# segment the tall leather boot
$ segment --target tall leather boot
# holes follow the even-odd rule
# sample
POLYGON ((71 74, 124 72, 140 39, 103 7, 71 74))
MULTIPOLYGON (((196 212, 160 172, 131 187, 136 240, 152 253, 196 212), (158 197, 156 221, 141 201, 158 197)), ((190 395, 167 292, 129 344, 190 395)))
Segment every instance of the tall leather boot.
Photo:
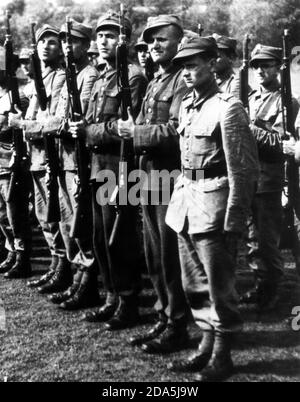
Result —
POLYGON ((234 370, 233 363, 231 357, 231 342, 232 334, 228 333, 215 333, 215 339, 213 349, 212 356, 207 366, 202 370, 200 374, 196 375, 195 381, 202 382, 217 382, 223 381, 228 378, 232 375, 234 370))
POLYGON ((0 274, 3 274, 7 272, 12 268, 16 261, 16 252, 14 251, 9 251, 6 258, 0 265, 0 274))
POLYGON ((69 287, 64 291, 56 293, 54 293, 48 296, 48 300, 55 304, 60 304, 73 296, 79 288, 83 274, 83 272, 79 270, 74 276, 72 285, 69 287))
POLYGON ((105 329, 111 331, 124 329, 133 327, 139 321, 138 298, 136 294, 131 295, 125 295, 127 296, 121 295, 119 298, 119 305, 113 316, 110 320, 105 323, 105 329))
POLYGON ((59 308, 65 310, 69 311, 76 310, 83 308, 92 307, 100 304, 100 299, 98 290, 97 275, 94 273, 88 272, 84 272, 79 286, 77 291, 67 300, 60 304, 59 303, 59 308))
POLYGON ((28 251, 27 251, 20 250, 16 251, 16 259, 15 263, 12 267, 4 276, 7 279, 11 279, 28 278, 32 273, 30 258, 28 251))
POLYGON ((37 288, 37 289, 40 294, 44 294, 58 292, 66 290, 70 286, 72 282, 73 277, 70 262, 64 257, 59 257, 59 261, 54 274, 50 280, 44 285, 37 288))
POLYGON ((40 277, 36 279, 29 280, 27 283, 27 285, 29 288, 33 288, 41 286, 48 282, 53 276, 55 272, 55 270, 57 266, 59 261, 59 257, 56 255, 52 255, 52 258, 51 263, 48 268, 48 270, 45 274, 40 277))
POLYGON ((214 331, 203 331, 203 336, 197 352, 186 360, 176 360, 169 364, 167 367, 173 371, 180 372, 192 372, 201 371, 208 363, 212 355, 213 348, 214 342, 214 331))

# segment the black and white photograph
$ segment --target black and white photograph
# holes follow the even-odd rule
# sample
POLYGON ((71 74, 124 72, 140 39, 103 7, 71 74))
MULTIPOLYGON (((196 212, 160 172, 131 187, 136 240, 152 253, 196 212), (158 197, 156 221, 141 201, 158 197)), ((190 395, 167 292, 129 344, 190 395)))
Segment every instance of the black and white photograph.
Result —
POLYGON ((200 398, 202 382, 300 382, 300 0, 119 0, 1 0, 0 9, 0 383, 93 383, 93 398, 200 398))

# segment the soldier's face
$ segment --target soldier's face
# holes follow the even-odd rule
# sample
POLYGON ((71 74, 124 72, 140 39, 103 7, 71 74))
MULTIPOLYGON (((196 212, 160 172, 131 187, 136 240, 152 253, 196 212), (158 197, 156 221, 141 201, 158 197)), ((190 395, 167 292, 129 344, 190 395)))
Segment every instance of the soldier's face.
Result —
POLYGON ((37 49, 39 57, 43 62, 47 63, 52 62, 56 60, 60 57, 61 53, 61 48, 59 39, 57 36, 49 34, 44 34, 40 39, 37 44, 37 49))
POLYGON ((210 81, 213 76, 214 69, 215 65, 215 59, 205 60, 207 59, 201 58, 198 54, 186 60, 184 64, 184 68, 183 75, 185 82, 188 88, 193 88, 197 89, 197 88, 201 89, 204 86, 210 81))
POLYGON ((149 53, 147 48, 140 48, 137 53, 138 59, 140 66, 144 68, 146 65, 147 58, 150 57, 149 53))
MULTIPOLYGON (((88 40, 80 39, 82 38, 74 37, 72 35, 72 46, 74 57, 75 60, 79 60, 85 57, 86 57, 87 53, 88 50, 90 45, 88 40)), ((63 52, 66 57, 67 54, 67 45, 65 36, 62 40, 62 44, 63 52)))
POLYGON ((116 48, 118 43, 119 37, 119 35, 117 31, 113 29, 102 29, 104 30, 99 30, 97 33, 97 39, 96 39, 99 52, 102 59, 107 60, 114 60, 116 56, 116 48))
POLYGON ((159 28, 150 33, 150 37, 148 43, 148 47, 152 58, 154 62, 160 65, 169 64, 173 58, 177 54, 178 45, 181 39, 177 30, 175 26, 169 26, 165 27, 159 28))
POLYGON ((267 87, 278 79, 278 75, 280 70, 280 67, 276 61, 269 60, 263 61, 259 62, 258 62, 254 69, 256 81, 260 85, 267 87))

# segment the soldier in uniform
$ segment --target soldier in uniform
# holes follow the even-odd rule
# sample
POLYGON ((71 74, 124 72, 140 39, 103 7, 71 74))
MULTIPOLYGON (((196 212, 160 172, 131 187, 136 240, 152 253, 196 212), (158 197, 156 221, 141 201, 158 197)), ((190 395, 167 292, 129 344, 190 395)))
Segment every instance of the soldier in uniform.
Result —
POLYGON ((177 180, 167 213, 166 222, 178 235, 179 250, 184 290, 189 301, 196 324, 202 329, 203 337, 197 353, 188 359, 175 361, 168 367, 176 371, 202 371, 195 379, 201 381, 222 380, 232 373, 232 361, 230 355, 230 345, 232 334, 241 328, 241 320, 238 308, 238 300, 235 288, 235 263, 236 243, 245 225, 253 194, 255 181, 258 174, 256 145, 248 125, 248 117, 240 101, 228 94, 221 93, 214 77, 214 70, 217 57, 217 44, 211 36, 188 40, 180 49, 173 61, 175 65, 184 65, 183 76, 188 87, 192 89, 183 99, 180 110, 178 131, 180 139, 182 173, 177 180))
MULTIPOLYGON (((73 264, 77 271, 67 289, 66 283, 59 277, 55 278, 39 289, 40 293, 49 293, 57 292, 48 297, 52 302, 57 303, 62 310, 73 310, 94 305, 99 302, 99 298, 97 282, 97 275, 98 271, 92 248, 91 225, 91 199, 88 193, 81 200, 85 205, 79 205, 77 196, 78 192, 78 179, 77 175, 78 163, 74 138, 69 131, 71 107, 66 82, 61 91, 55 115, 44 122, 43 133, 49 135, 56 135, 59 131, 59 160, 60 164, 59 185, 59 191, 60 213, 61 217, 60 228, 67 254, 68 261, 73 264), (74 222, 74 218, 79 207, 84 209, 85 225, 81 225, 80 230, 74 237, 70 237, 70 231, 74 222)), ((73 21, 71 31, 74 59, 77 77, 77 85, 79 92, 83 117, 86 113, 92 88, 98 76, 97 70, 90 65, 87 53, 90 46, 92 27, 73 21)), ((59 34, 65 56, 67 55, 66 32, 67 28, 64 23, 59 34)), ((87 149, 83 149, 82 160, 86 161, 86 170, 89 163, 87 149)))
POLYGON ((89 49, 88 50, 88 55, 91 65, 93 65, 96 69, 98 65, 98 63, 99 52, 98 49, 97 44, 95 41, 91 41, 91 44, 89 49))
POLYGON ((233 69, 233 65, 235 61, 237 56, 236 51, 237 41, 233 38, 225 36, 222 36, 214 32, 213 36, 216 41, 218 48, 218 57, 217 62, 215 67, 215 71, 217 82, 219 87, 223 92, 232 94, 239 99, 239 81, 235 74, 233 69))
POLYGON ((66 252, 59 227, 59 222, 53 222, 49 223, 47 220, 48 191, 47 186, 47 171, 45 149, 43 138, 41 135, 42 129, 42 121, 47 118, 54 115, 58 104, 59 95, 65 80, 65 74, 60 65, 60 59, 62 51, 59 36, 59 30, 55 27, 47 24, 36 30, 36 37, 38 54, 41 61, 42 76, 48 100, 47 109, 42 111, 39 104, 33 80, 27 86, 26 90, 29 95, 30 103, 24 120, 21 120, 21 115, 11 114, 10 124, 16 127, 23 127, 25 131, 25 135, 29 145, 30 153, 30 170, 32 174, 34 186, 34 191, 35 213, 41 227, 51 255, 51 263, 46 274, 39 278, 28 282, 28 287, 39 287, 55 280, 57 276, 61 276, 61 282, 70 283, 71 273, 70 265, 66 258, 66 252))
MULTIPOLYGON (((5 245, 8 252, 6 259, 0 264, 0 273, 5 273, 5 277, 9 279, 16 278, 24 278, 31 275, 30 253, 31 249, 31 237, 28 208, 29 202, 29 179, 27 171, 27 160, 23 165, 24 170, 20 182, 18 196, 8 201, 7 198, 12 175, 12 163, 14 155, 12 129, 9 122, 9 113, 11 109, 10 96, 7 86, 7 82, 5 74, 5 67, 2 62, 0 73, 0 173, 0 226, 6 240, 5 245)), ((23 93, 20 92, 21 112, 22 116, 24 117, 28 104, 28 100, 23 93)), ((2 60, 4 61, 5 50, 1 47, 0 51, 2 60)), ((17 70, 17 57, 13 61, 17 70)))
MULTIPOLYGON (((128 205, 122 215, 122 221, 117 234, 118 243, 109 247, 109 242, 116 216, 116 209, 114 205, 98 202, 98 194, 100 194, 102 185, 101 172, 110 171, 117 179, 119 174, 120 150, 121 140, 118 135, 117 120, 120 116, 120 94, 117 80, 116 61, 116 47, 118 43, 120 29, 119 16, 113 12, 109 12, 99 18, 96 29, 97 35, 97 43, 100 54, 106 62, 106 67, 93 87, 85 122, 71 123, 71 130, 74 135, 83 135, 92 152, 92 160, 91 177, 93 192, 93 211, 94 251, 99 264, 104 288, 106 292, 106 303, 96 311, 86 313, 85 320, 96 322, 107 321, 104 327, 108 330, 118 330, 135 325, 139 317, 137 297, 140 289, 140 262, 139 239, 137 231, 137 207, 128 205)), ((134 116, 138 115, 147 84, 147 80, 137 66, 129 64, 128 69, 132 103, 132 112, 134 116)), ((130 39, 132 27, 130 21, 125 17, 125 27, 126 40, 130 39)), ((133 168, 132 157, 127 163, 128 173, 133 168)))
MULTIPOLYGON (((176 131, 179 107, 183 96, 187 89, 182 77, 181 67, 172 66, 172 59, 176 55, 178 46, 183 35, 182 25, 178 17, 174 15, 162 15, 155 17, 149 17, 146 28, 143 33, 143 38, 148 45, 153 61, 159 65, 159 70, 155 77, 148 86, 140 113, 135 123, 132 117, 125 121, 119 119, 119 132, 122 137, 133 138, 134 151, 140 158, 140 169, 150 176, 152 171, 165 171, 172 172, 180 167, 178 139, 176 131)), ((144 244, 147 267, 158 299, 155 307, 158 314, 158 320, 154 327, 144 334, 133 337, 130 341, 132 345, 139 345, 145 353, 167 353, 184 346, 188 340, 187 325, 188 308, 182 286, 176 234, 165 224, 165 217, 167 209, 167 202, 163 200, 164 186, 157 180, 151 180, 148 190, 143 191, 142 206, 144 229, 144 244), (158 202, 150 203, 155 197, 158 202)), ((170 191, 174 184, 170 181, 170 191)))
MULTIPOLYGON (((252 223, 250 227, 248 238, 249 251, 248 255, 250 267, 255 271, 255 287, 241 297, 241 302, 257 304, 260 311, 266 311, 273 308, 278 300, 278 285, 283 272, 283 260, 279 248, 283 212, 281 203, 281 199, 284 181, 284 156, 282 150, 282 141, 284 134, 282 115, 280 84, 278 78, 282 57, 282 49, 258 44, 253 51, 249 65, 254 69, 256 81, 259 85, 258 89, 249 94, 249 102, 251 125, 251 129, 257 144, 259 156, 260 174, 258 182, 258 186, 252 207, 252 223)), ((295 117, 298 109, 298 102, 294 99, 295 117)))

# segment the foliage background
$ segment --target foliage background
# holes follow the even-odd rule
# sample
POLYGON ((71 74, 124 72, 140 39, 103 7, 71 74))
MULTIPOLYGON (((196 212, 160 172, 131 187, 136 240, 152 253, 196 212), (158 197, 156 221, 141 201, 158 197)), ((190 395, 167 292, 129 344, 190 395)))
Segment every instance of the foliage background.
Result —
MULTIPOLYGON (((292 45, 300 45, 300 0, 246 0, 124 0, 124 4, 133 23, 133 43, 142 31, 148 16, 166 13, 175 13, 181 16, 186 29, 196 30, 197 24, 201 22, 204 28, 204 34, 218 33, 233 36, 239 39, 239 47, 245 33, 250 33, 252 37, 252 47, 257 43, 269 44, 275 46, 280 46, 283 29, 288 27, 291 32, 292 45)), ((0 43, 4 42, 5 29, 4 12, 7 7, 13 15, 11 23, 16 50, 29 45, 30 41, 29 23, 32 18, 40 25, 50 23, 60 27, 63 23, 67 14, 79 21, 87 23, 95 27, 98 18, 101 14, 110 9, 117 10, 117 3, 112 0, 8 0, 0 5, 0 43)))

